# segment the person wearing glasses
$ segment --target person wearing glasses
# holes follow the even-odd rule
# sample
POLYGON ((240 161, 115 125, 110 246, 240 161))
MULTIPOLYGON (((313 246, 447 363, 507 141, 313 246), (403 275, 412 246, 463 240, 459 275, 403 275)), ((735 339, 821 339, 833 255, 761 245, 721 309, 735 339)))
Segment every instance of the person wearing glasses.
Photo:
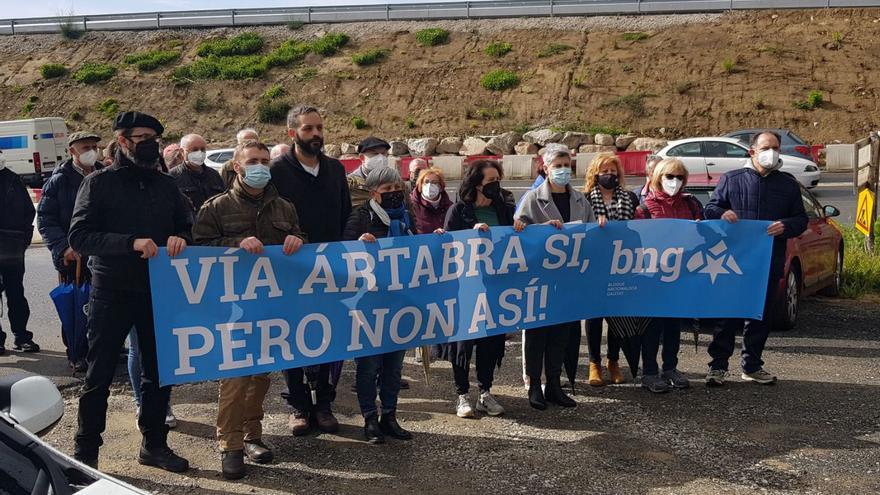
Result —
MULTIPOLYGON (((650 182, 650 191, 643 203, 636 210, 635 219, 672 219, 703 220, 703 207, 697 198, 690 194, 684 192, 688 177, 688 171, 681 160, 674 158, 667 158, 656 164, 650 182)), ((652 392, 657 393, 667 392, 672 388, 682 389, 689 387, 689 381, 677 368, 682 320, 678 318, 653 318, 643 341, 642 349, 643 371, 642 386, 652 392), (658 367, 657 356, 662 340, 662 374, 658 367)))
POLYGON ((176 455, 168 446, 165 419, 169 401, 170 387, 159 387, 155 333, 148 264, 148 259, 157 255, 160 247, 166 247, 169 256, 176 257, 191 243, 192 214, 188 202, 178 189, 174 178, 160 171, 158 165, 162 163, 158 140, 165 129, 157 118, 140 112, 124 112, 117 115, 113 127, 118 146, 113 165, 84 177, 75 201, 69 234, 70 247, 83 257, 89 257, 93 288, 90 297, 87 370, 79 402, 74 458, 92 467, 97 467, 101 437, 106 425, 107 401, 122 346, 132 326, 136 329, 140 349, 142 402, 137 424, 143 437, 138 458, 139 463, 174 472, 186 471, 189 465, 187 460, 176 455))

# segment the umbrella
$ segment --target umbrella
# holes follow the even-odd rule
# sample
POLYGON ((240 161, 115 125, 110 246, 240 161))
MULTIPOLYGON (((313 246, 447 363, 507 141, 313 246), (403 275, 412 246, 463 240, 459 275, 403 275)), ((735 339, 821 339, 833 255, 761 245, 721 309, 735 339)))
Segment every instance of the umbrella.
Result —
POLYGON ((642 339, 652 319, 643 317, 612 317, 608 318, 609 328, 609 332, 620 339, 621 348, 627 361, 634 380, 636 379, 641 351, 642 339))
POLYGON ((430 382, 429 378, 429 374, 431 362, 431 346, 422 346, 418 349, 420 352, 426 384, 426 386, 430 382))
POLYGON ((579 356, 580 346, 582 334, 581 320, 569 323, 570 326, 564 359, 564 368, 570 384, 572 394, 576 393, 575 386, 575 381, 579 356))
POLYGON ((67 349, 67 357, 70 362, 75 362, 85 357, 88 351, 87 326, 88 301, 90 290, 90 283, 81 283, 81 263, 78 259, 76 267, 76 276, 73 283, 64 283, 59 276, 59 285, 49 293, 55 307, 62 325, 62 337, 67 349))

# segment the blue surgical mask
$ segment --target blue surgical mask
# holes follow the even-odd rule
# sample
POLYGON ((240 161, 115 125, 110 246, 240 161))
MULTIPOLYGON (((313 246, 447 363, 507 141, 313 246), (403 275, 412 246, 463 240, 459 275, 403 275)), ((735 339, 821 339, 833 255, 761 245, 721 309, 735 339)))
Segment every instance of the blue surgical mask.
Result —
POLYGON ((572 172, 570 168, 566 167, 559 168, 555 168, 550 170, 550 179, 553 184, 559 186, 563 186, 569 184, 571 177, 572 172))
POLYGON ((271 178, 270 170, 268 166, 260 163, 248 164, 245 168, 245 175, 241 178, 246 185, 255 189, 261 189, 265 188, 271 178))

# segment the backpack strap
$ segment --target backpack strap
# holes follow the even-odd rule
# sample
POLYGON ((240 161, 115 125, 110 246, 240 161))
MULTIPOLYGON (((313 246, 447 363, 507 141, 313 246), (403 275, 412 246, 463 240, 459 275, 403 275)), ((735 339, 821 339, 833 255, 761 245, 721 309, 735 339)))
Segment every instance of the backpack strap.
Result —
POLYGON ((643 215, 645 219, 649 219, 652 218, 650 211, 646 204, 640 204, 637 208, 638 211, 643 215))
POLYGON ((692 219, 696 220, 700 218, 703 207, 699 200, 695 196, 688 194, 685 198, 691 213, 692 219))

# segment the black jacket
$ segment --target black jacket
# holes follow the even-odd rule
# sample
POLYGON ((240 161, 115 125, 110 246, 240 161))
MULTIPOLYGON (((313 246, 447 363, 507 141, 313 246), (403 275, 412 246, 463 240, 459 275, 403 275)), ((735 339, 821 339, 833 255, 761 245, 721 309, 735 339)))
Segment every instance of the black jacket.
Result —
POLYGON ((33 220, 35 216, 35 208, 26 187, 20 177, 7 167, 0 171, 0 262, 19 259, 23 258, 25 250, 31 243, 33 232, 33 220))
MULTIPOLYGON (((472 228, 476 225, 477 221, 474 209, 474 203, 459 200, 448 209, 444 226, 444 230, 451 231, 462 230, 472 228)), ((498 201, 493 201, 492 205, 496 211, 498 219, 498 224, 504 226, 509 226, 513 225, 513 216, 517 206, 506 199, 505 190, 502 190, 502 200, 498 201)))
MULTIPOLYGON (((84 178, 75 168, 72 159, 65 160, 42 187, 42 196, 37 208, 38 228, 44 242, 51 252, 54 265, 59 272, 68 272, 71 267, 65 267, 63 261, 64 252, 69 248, 68 235, 77 193, 84 178)), ((96 164, 97 169, 104 168, 96 164)))
POLYGON ((321 154, 319 158, 320 162, 318 175, 314 176, 303 169, 292 150, 272 161, 270 166, 272 181, 281 196, 294 204, 299 217, 301 229, 312 243, 342 241, 343 231, 352 210, 350 194, 344 168, 340 161, 321 154))
POLYGON ((216 195, 226 191, 226 185, 220 175, 217 171, 205 165, 201 165, 202 173, 196 173, 190 170, 185 164, 181 163, 170 170, 169 173, 175 180, 180 191, 189 199, 192 204, 194 211, 198 211, 206 200, 216 195))
POLYGON ((796 179, 788 173, 777 171, 762 176, 753 168, 743 168, 725 173, 720 179, 704 211, 705 219, 720 219, 725 211, 732 209, 740 220, 758 220, 781 221, 785 228, 783 234, 774 239, 770 273, 771 277, 777 278, 783 276, 787 239, 799 236, 807 229, 808 223, 800 188, 796 179))
POLYGON ((183 237, 191 245, 192 214, 186 199, 179 191, 173 178, 163 172, 140 168, 118 153, 113 165, 90 175, 84 179, 75 203, 69 234, 69 245, 84 256, 91 256, 92 282, 95 288, 141 292, 149 292, 150 288, 147 260, 141 258, 139 252, 134 251, 133 244, 136 238, 150 238, 160 247, 165 246, 169 236, 183 237))

